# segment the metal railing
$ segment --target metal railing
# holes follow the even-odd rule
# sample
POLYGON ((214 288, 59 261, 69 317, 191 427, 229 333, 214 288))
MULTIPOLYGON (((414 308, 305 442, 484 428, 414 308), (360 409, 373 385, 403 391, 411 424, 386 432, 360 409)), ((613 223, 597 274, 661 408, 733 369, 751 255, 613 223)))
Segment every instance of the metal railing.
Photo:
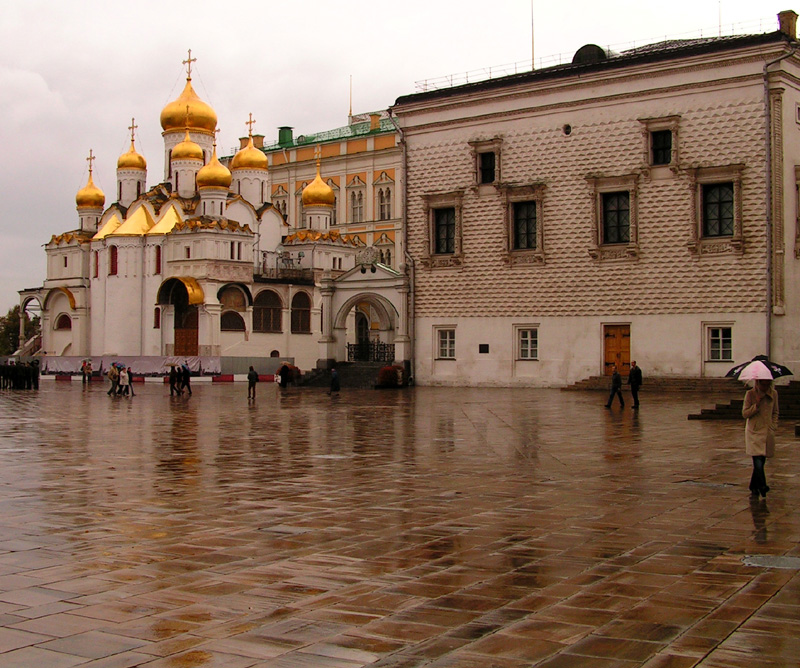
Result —
POLYGON ((363 343, 347 344, 348 362, 385 362, 390 363, 394 361, 395 349, 394 344, 387 344, 379 342, 365 342, 363 343))

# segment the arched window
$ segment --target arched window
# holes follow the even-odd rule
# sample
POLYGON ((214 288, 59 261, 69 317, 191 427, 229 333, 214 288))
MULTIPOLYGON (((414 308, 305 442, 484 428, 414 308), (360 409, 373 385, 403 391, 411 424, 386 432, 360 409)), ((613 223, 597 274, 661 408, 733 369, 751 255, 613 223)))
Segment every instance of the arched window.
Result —
POLYGON ((108 275, 117 275, 118 271, 118 251, 117 247, 112 245, 108 248, 109 254, 109 266, 108 275))
POLYGON ((162 274, 162 250, 160 246, 155 246, 155 274, 162 274))
POLYGON ((94 266, 93 275, 94 279, 99 277, 99 251, 94 251, 93 254, 94 266))
POLYGON ((245 324, 241 315, 234 311, 227 311, 222 313, 221 320, 221 331, 245 331, 245 324))
POLYGON ((270 354, 270 357, 275 358, 280 357, 280 354, 278 350, 272 350, 270 354))
POLYGON ((253 315, 253 332, 282 332, 282 312, 283 306, 280 298, 273 290, 265 290, 257 294, 254 302, 253 315))
POLYGON ((311 301, 308 295, 304 292, 299 292, 292 298, 291 309, 291 329, 292 333, 311 333, 311 301))
POLYGON ((154 329, 160 329, 161 319, 161 312, 160 307, 155 307, 154 312, 154 326, 153 324, 154 329))
POLYGON ((219 297, 220 302, 225 310, 244 311, 246 308, 246 298, 244 293, 239 288, 232 286, 227 286, 222 292, 219 297))
POLYGON ((55 330, 71 330, 71 318, 66 314, 62 314, 57 318, 55 326, 55 330))

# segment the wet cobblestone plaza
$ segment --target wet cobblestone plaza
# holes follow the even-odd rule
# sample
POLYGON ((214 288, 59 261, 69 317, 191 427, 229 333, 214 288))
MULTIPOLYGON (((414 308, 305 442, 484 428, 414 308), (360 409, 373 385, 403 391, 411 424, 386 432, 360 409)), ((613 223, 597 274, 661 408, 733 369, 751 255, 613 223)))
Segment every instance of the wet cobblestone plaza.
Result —
POLYGON ((322 391, 259 384, 257 401, 248 403, 246 384, 195 384, 193 397, 173 397, 160 384, 137 385, 134 398, 109 398, 104 384, 42 382, 40 391, 3 391, 0 400, 0 667, 99 667, 358 668, 364 666, 489 668, 554 667, 764 667, 800 665, 800 576, 792 558, 776 562, 787 569, 751 564, 763 557, 800 557, 800 445, 791 423, 781 423, 776 457, 767 465, 768 499, 750 501, 742 423, 686 420, 713 400, 692 394, 642 395, 642 410, 603 407, 606 395, 552 390, 418 388, 401 391, 345 391, 333 399, 322 391))

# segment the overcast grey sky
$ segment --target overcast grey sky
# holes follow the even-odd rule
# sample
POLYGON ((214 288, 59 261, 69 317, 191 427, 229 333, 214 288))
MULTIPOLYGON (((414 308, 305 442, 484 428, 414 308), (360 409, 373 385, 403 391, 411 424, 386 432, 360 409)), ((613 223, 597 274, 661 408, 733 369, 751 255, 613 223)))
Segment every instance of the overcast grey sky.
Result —
POLYGON ((387 108, 400 95, 415 92, 415 81, 531 59, 531 15, 533 7, 536 63, 553 64, 549 57, 561 52, 568 61, 579 47, 590 42, 619 48, 674 37, 730 32, 767 32, 777 29, 777 12, 793 8, 784 1, 720 0, 637 0, 573 0, 565 3, 523 0, 407 0, 403 2, 363 2, 263 0, 139 0, 135 4, 110 0, 3 0, 0 16, 0 167, 4 202, 0 210, 0 315, 19 302, 17 290, 41 285, 45 277, 44 245, 52 235, 78 228, 75 194, 86 182, 88 149, 96 156, 94 181, 106 194, 106 205, 114 199, 116 159, 128 149, 130 119, 137 119, 137 149, 148 160, 148 187, 163 180, 159 111, 182 92, 188 48, 197 59, 192 72, 195 90, 218 114, 220 154, 227 154, 246 133, 245 121, 251 111, 256 119, 255 131, 274 141, 278 125, 294 125, 296 134, 317 132, 346 125, 352 74, 354 113, 387 108))

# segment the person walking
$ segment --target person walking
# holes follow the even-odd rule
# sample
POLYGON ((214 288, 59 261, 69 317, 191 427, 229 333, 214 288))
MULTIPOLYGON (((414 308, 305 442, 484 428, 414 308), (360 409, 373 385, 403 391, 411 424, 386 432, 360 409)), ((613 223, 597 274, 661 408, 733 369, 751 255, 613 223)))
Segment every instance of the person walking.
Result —
POLYGON ((336 369, 332 367, 331 372, 331 378, 330 389, 328 394, 331 395, 338 394, 340 390, 340 380, 339 375, 336 369))
POLYGON ((187 360, 181 368, 181 377, 182 381, 181 386, 181 391, 186 390, 191 397, 192 391, 190 382, 191 378, 191 374, 187 360))
POLYGON ((639 403, 638 392, 643 383, 642 372, 640 367, 638 367, 635 360, 631 362, 631 367, 628 378, 628 382, 633 399, 633 409, 639 409, 639 403))
POLYGON ((177 368, 174 365, 170 367, 169 376, 170 396, 181 395, 182 391, 179 386, 180 378, 179 373, 177 368))
POLYGON ((119 388, 118 392, 120 395, 127 396, 129 389, 129 378, 128 371, 126 367, 121 367, 119 374, 119 388))
POLYGON ((619 373, 616 364, 612 367, 611 390, 606 406, 607 408, 611 408, 615 396, 618 396, 622 408, 625 405, 621 390, 622 383, 622 379, 619 373))
POLYGON ((753 467, 749 487, 752 496, 756 497, 760 494, 764 498, 771 487, 767 485, 764 468, 767 458, 774 456, 775 446, 775 433, 778 423, 779 410, 778 401, 778 394, 771 380, 760 379, 755 381, 755 386, 745 394, 742 415, 746 420, 745 431, 745 439, 746 453, 752 457, 753 467))
POLYGON ((133 385, 133 373, 131 367, 127 367, 127 379, 128 377, 127 386, 127 390, 129 390, 131 397, 135 396, 133 385))
POLYGON ((117 392, 119 383, 119 372, 115 365, 112 363, 107 373, 107 376, 111 383, 111 387, 107 393, 110 396, 115 396, 117 392))
POLYGON ((253 366, 249 366, 249 371, 247 375, 248 385, 248 399, 255 399, 256 391, 256 384, 259 379, 259 374, 255 371, 253 366))

